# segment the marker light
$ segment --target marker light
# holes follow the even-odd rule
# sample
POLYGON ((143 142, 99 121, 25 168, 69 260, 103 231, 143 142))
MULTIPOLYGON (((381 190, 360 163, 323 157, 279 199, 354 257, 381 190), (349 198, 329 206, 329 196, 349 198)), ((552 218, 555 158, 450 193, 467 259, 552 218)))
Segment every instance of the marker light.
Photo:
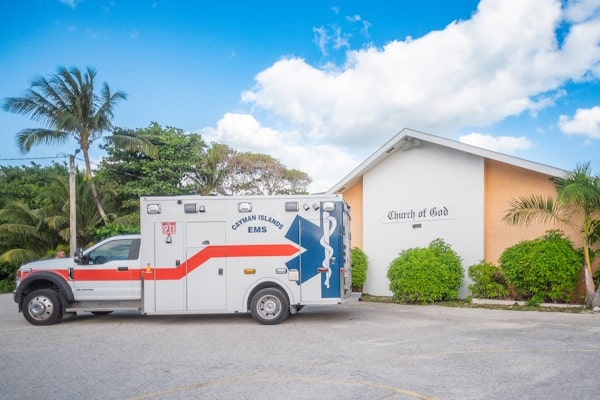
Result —
POLYGON ((252 210, 252 204, 249 202, 241 202, 239 203, 238 204, 238 212, 251 212, 252 210))
POLYGON ((331 211, 335 210, 335 203, 333 202, 328 201, 323 203, 323 210, 326 211, 331 211))
POLYGON ((285 205, 285 211, 288 212, 295 212, 299 211, 299 203, 297 202, 286 202, 285 205))
POLYGON ((185 203, 184 206, 184 213, 197 213, 197 204, 193 203, 185 203))
POLYGON ((161 205, 159 204, 147 204, 147 213, 150 214, 160 214, 161 212, 161 205))

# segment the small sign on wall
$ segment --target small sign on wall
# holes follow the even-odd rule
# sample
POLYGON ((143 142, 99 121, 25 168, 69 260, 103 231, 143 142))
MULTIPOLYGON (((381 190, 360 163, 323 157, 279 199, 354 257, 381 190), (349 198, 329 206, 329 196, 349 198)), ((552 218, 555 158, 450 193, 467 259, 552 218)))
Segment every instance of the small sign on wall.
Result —
POLYGON ((386 217, 382 223, 412 223, 416 221, 426 221, 447 220, 456 219, 452 214, 452 207, 447 205, 443 205, 441 206, 426 207, 420 208, 415 208, 394 210, 390 210, 386 213, 386 217))

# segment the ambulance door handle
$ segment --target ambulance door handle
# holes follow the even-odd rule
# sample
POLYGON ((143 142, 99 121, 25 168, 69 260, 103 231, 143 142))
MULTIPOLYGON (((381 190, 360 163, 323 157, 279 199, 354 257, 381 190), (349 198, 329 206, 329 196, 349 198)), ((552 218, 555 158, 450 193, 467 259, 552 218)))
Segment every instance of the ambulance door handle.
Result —
POLYGON ((218 274, 219 276, 223 276, 223 268, 219 268, 218 270, 218 274))
POLYGON ((128 267, 126 266, 120 266, 116 269, 119 271, 128 271, 128 267))
POLYGON ((204 240, 202 243, 202 245, 209 245, 210 243, 210 241, 208 240, 204 240))

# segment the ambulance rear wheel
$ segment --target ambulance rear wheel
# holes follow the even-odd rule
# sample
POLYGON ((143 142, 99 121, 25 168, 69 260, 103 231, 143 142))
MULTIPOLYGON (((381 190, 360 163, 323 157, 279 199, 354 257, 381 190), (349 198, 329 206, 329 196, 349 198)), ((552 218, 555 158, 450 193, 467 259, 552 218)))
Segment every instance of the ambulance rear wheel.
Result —
POLYGON ((285 320, 289 315, 289 303, 286 295, 279 290, 274 288, 266 288, 261 290, 260 290, 252 297, 251 304, 251 314, 255 320, 262 324, 269 325, 277 324, 285 320))
POLYGON ((58 293, 51 289, 40 289, 34 291, 27 296, 23 304, 23 313, 26 320, 34 325, 50 325, 56 323, 61 319, 63 314, 62 307, 58 293))

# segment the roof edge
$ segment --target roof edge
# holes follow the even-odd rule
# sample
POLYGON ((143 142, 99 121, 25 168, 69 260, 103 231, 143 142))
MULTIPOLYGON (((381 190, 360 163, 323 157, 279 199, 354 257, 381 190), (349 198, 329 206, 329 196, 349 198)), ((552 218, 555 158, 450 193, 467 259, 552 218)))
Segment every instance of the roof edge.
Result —
POLYGON ((453 149, 504 163, 548 175, 554 177, 564 176, 567 172, 566 170, 508 155, 490 150, 467 144, 451 139, 446 138, 407 128, 404 128, 385 143, 365 160, 329 189, 325 193, 339 193, 344 191, 348 186, 352 186, 369 170, 378 164, 399 148, 403 148, 407 149, 416 144, 411 139, 432 143, 453 149))

